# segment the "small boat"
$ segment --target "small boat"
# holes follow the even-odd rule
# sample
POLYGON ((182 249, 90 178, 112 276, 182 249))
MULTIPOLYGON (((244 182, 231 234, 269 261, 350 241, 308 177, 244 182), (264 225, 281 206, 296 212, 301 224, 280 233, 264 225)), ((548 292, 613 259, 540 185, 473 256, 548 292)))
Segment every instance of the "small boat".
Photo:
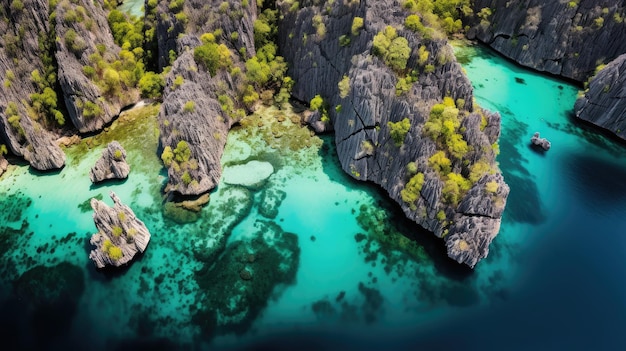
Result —
POLYGON ((531 142, 533 145, 540 146, 544 150, 546 151, 550 149, 551 145, 550 141, 549 141, 545 138, 540 137, 540 133, 539 132, 535 132, 533 136, 531 138, 531 142))

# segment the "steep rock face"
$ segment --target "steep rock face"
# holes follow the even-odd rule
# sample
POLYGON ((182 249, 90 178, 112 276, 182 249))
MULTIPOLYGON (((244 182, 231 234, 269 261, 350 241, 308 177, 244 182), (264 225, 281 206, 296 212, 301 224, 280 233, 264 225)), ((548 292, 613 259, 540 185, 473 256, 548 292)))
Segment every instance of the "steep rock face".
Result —
POLYGON ((190 34, 198 36, 204 33, 214 32, 217 28, 221 30, 221 34, 217 39, 237 51, 244 47, 247 58, 256 54, 254 43, 253 23, 257 16, 257 8, 255 2, 247 1, 245 7, 242 1, 227 2, 220 0, 185 0, 183 7, 174 7, 170 0, 161 0, 152 12, 157 15, 151 16, 149 2, 146 0, 146 20, 148 26, 155 28, 156 32, 158 49, 158 64, 161 69, 171 64, 172 54, 175 56, 183 50, 185 44, 179 40, 182 33, 190 34), (224 2, 228 5, 224 10, 219 9, 224 2), (238 33, 236 39, 230 33, 238 33))
POLYGON ((601 0, 557 1, 535 0, 511 1, 505 0, 474 0, 474 16, 468 18, 471 28, 467 34, 470 39, 478 39, 510 58, 525 66, 580 81, 584 81, 591 75, 598 64, 607 63, 626 51, 626 26, 623 21, 626 11, 626 6, 623 1, 601 0))
POLYGON ((122 203, 115 193, 111 192, 110 196, 114 203, 114 207, 110 207, 103 202, 96 199, 91 199, 91 206, 94 211, 93 218, 98 232, 92 235, 90 243, 97 247, 90 252, 89 257, 99 269, 108 266, 119 266, 127 264, 139 252, 144 252, 150 240, 151 235, 143 222, 137 218, 132 210, 127 206, 122 203))
POLYGON ((28 100, 31 95, 39 92, 36 84, 32 81, 31 74, 34 70, 44 72, 44 65, 42 61, 42 49, 39 44, 41 39, 40 33, 47 33, 49 29, 49 14, 48 1, 40 0, 24 0, 22 8, 12 6, 8 1, 0 4, 0 15, 9 21, 0 21, 0 30, 3 34, 0 38, 0 79, 3 83, 3 92, 0 96, 0 144, 6 144, 9 150, 15 155, 24 157, 35 169, 44 170, 61 168, 65 162, 65 155, 58 145, 54 142, 54 137, 42 125, 48 123, 35 114, 28 100))
POLYGON ((282 6, 284 16, 279 34, 282 53, 291 65, 289 73, 296 81, 292 93, 299 100, 308 102, 317 94, 321 95, 326 103, 334 129, 338 155, 343 169, 357 179, 372 181, 384 188, 392 199, 399 203, 407 216, 446 241, 449 256, 472 267, 488 254, 488 246, 498 232, 509 189, 495 166, 495 154, 492 148, 500 134, 500 115, 487 113, 484 117, 477 113, 472 113, 472 87, 454 58, 451 47, 443 40, 425 40, 402 26, 406 15, 397 0, 336 2, 332 5, 317 6, 311 1, 300 1, 300 9, 294 12, 287 3, 282 6), (473 149, 464 158, 468 163, 455 162, 452 167, 457 173, 466 174, 473 164, 481 160, 489 164, 492 169, 475 182, 457 206, 446 202, 443 195, 444 180, 429 164, 428 160, 437 150, 436 142, 423 135, 423 128, 432 106, 442 100, 446 95, 455 99, 465 112, 462 123, 463 137, 473 149), (388 25, 395 26, 398 35, 407 39, 411 51, 406 68, 419 70, 418 82, 411 85, 407 92, 396 95, 398 75, 376 56, 371 55, 373 37, 388 25), (408 181, 417 172, 424 174, 424 181, 418 199, 413 203, 405 202, 401 194, 408 181), (396 123, 407 118, 411 127, 399 146, 392 140, 389 122, 396 123), (418 49, 422 44, 430 54, 428 60, 419 65, 418 49), (349 92, 342 98, 337 84, 344 79, 349 79, 349 92), (355 17, 362 17, 364 25, 357 33, 352 33, 352 24, 355 17), (321 20, 326 30, 322 33, 312 24, 321 20), (485 188, 487 183, 491 184, 490 190, 496 190, 487 194, 485 188), (428 65, 432 65, 432 71, 424 69, 428 65), (412 163, 416 170, 408 171, 412 163))
POLYGON ((4 158, 2 154, 0 154, 0 176, 7 170, 8 166, 8 161, 4 158))
POLYGON ((179 143, 183 142, 187 144, 190 150, 190 157, 172 161, 168 166, 168 184, 166 188, 166 192, 174 191, 184 195, 197 195, 216 187, 221 175, 220 161, 224 148, 228 131, 232 122, 228 117, 224 118, 221 108, 215 97, 216 83, 207 72, 200 70, 195 63, 192 50, 187 50, 175 62, 167 79, 163 102, 159 116, 159 123, 161 132, 160 141, 164 147, 169 147, 176 152, 179 143), (180 87, 174 87, 173 81, 175 76, 183 76, 184 82, 180 87))
MULTIPOLYGON (((92 132, 100 129, 118 115, 122 107, 136 101, 139 96, 136 90, 122 85, 118 87, 111 87, 109 92, 95 83, 94 78, 87 77, 83 68, 97 65, 89 57, 98 52, 104 61, 112 62, 119 59, 120 48, 115 44, 107 22, 107 14, 103 8, 102 1, 97 2, 86 0, 73 1, 61 0, 56 7, 55 33, 62 40, 57 40, 55 56, 58 63, 58 78, 70 119, 76 128, 81 132, 92 132), (104 52, 98 50, 97 46, 105 48, 104 52)), ((105 75, 102 79, 108 79, 105 75)))
POLYGON ((116 140, 107 145, 107 148, 103 151, 102 155, 91 170, 89 175, 92 183, 100 182, 109 179, 123 179, 127 178, 130 171, 130 167, 126 161, 126 152, 122 146, 116 140))
POLYGON ((597 125, 614 133, 622 139, 626 139, 626 53, 615 59, 601 70, 590 81, 588 90, 575 102, 575 113, 577 117, 597 125))
MULTIPOLYGON (((183 9, 171 9, 170 14, 166 16, 157 16, 157 38, 160 53, 174 51, 177 57, 167 77, 159 118, 161 146, 166 150, 172 150, 175 157, 172 162, 165 161, 168 168, 168 184, 165 191, 186 195, 198 195, 208 191, 215 187, 219 181, 222 172, 220 162, 230 127, 245 115, 244 107, 240 101, 240 89, 244 84, 243 74, 231 74, 232 70, 223 67, 218 69, 214 75, 195 61, 193 49, 201 44, 199 37, 205 33, 217 33, 216 42, 226 45, 231 51, 232 67, 238 67, 240 71, 246 71, 242 60, 254 54, 253 22, 256 18, 256 5, 251 3, 244 7, 241 3, 227 3, 229 11, 216 11, 223 1, 212 1, 186 0, 183 9), (187 16, 184 28, 175 14, 184 12, 187 16), (183 29, 187 35, 176 37, 174 45, 171 33, 183 29), (191 150, 188 156, 183 156, 179 147, 191 150), (238 33, 235 37, 231 33, 238 33)), ((168 2, 161 1, 157 9, 169 8, 168 2)))

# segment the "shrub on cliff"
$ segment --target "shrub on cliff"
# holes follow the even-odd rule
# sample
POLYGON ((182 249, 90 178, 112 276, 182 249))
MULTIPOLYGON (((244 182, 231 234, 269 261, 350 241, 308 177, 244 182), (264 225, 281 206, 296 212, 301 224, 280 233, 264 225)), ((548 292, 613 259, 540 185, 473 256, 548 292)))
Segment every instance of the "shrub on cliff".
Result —
POLYGON ((402 145, 407 134, 410 128, 410 121, 407 117, 402 120, 397 122, 388 122, 388 126, 390 129, 390 135, 396 147, 398 147, 402 145))
POLYGON ((152 72, 146 72, 139 81, 138 85, 141 92, 141 96, 145 98, 159 98, 162 94, 165 84, 163 77, 159 74, 152 72))
POLYGON ((373 53, 379 57, 391 68, 396 71, 401 71, 406 69, 406 65, 411 51, 406 38, 400 37, 397 34, 396 29, 388 25, 383 31, 376 34, 373 39, 372 47, 373 53))
POLYGON ((401 191, 401 196, 403 201, 408 204, 412 211, 416 209, 415 203, 419 197, 424 181, 424 173, 418 173, 413 176, 401 191))
POLYGON ((208 41, 194 49, 194 57, 195 61, 207 70, 214 76, 219 68, 226 68, 231 66, 232 62, 230 50, 223 44, 217 44, 214 42, 208 41))

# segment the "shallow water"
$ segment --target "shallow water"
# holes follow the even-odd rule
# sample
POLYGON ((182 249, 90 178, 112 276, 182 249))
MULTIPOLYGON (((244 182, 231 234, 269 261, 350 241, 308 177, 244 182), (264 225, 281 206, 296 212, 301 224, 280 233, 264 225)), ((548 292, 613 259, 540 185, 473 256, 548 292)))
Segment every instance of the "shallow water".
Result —
POLYGON ((145 0, 124 0, 122 4, 118 7, 118 9, 138 18, 143 16, 144 14, 144 8, 145 0))
POLYGON ((622 348, 626 342, 620 335, 626 325, 625 268, 621 263, 626 247, 625 199, 626 149, 580 126, 569 118, 577 90, 566 83, 538 75, 505 62, 487 50, 476 47, 460 52, 480 106, 501 112, 503 120, 499 162, 511 191, 500 233, 492 245, 490 254, 473 272, 448 260, 441 242, 404 219, 400 211, 371 186, 353 181, 339 169, 330 137, 319 138, 291 123, 291 112, 266 109, 230 133, 222 162, 225 168, 252 160, 271 163, 275 171, 265 183, 249 189, 221 183, 211 194, 211 203, 188 224, 179 224, 164 215, 160 190, 166 180, 157 153, 157 131, 154 117, 122 117, 109 132, 68 150, 68 166, 56 174, 33 174, 25 166, 14 167, 0 179, 0 261, 0 327, 9 346, 66 348, 155 347, 170 349, 176 345, 235 348, 264 346, 271 349, 381 349, 385 348, 554 349, 622 348), (153 238, 145 254, 126 269, 116 273, 96 271, 88 259, 90 234, 95 231, 90 209, 80 210, 78 204, 100 194, 109 205, 108 191, 114 190, 148 226, 153 238), (115 138, 128 150, 132 172, 128 180, 91 187, 87 174, 106 143, 115 138), (52 266, 67 261, 79 269, 62 266, 43 275, 55 278, 71 298, 59 298, 46 280, 25 284, 29 275, 14 283, 22 273, 38 265, 52 266), (549 152, 539 153, 529 147, 529 138, 537 130, 554 145, 549 152), (130 135, 125 130, 142 131, 130 135))

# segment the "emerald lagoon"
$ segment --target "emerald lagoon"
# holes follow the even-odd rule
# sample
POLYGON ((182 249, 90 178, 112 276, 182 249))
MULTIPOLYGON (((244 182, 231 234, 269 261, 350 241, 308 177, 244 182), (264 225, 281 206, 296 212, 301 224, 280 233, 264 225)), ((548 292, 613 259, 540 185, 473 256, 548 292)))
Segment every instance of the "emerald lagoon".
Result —
POLYGON ((242 166, 253 160, 273 170, 268 179, 246 186, 236 185, 238 175, 227 171, 218 187, 210 193, 210 202, 198 214, 165 204, 162 192, 167 176, 158 154, 157 104, 128 111, 100 135, 88 137, 66 150, 68 163, 60 172, 40 174, 23 165, 11 167, 0 181, 0 329, 9 348, 79 349, 182 348, 193 349, 332 349, 353 350, 398 349, 620 349, 626 347, 626 266, 623 258, 626 251, 626 147, 575 121, 571 114, 578 89, 570 84, 514 66, 484 47, 470 46, 455 49, 474 86, 476 103, 502 114, 499 163, 511 191, 499 234, 493 242, 488 257, 471 270, 448 259, 442 242, 405 219, 400 209, 373 186, 354 181, 339 168, 331 135, 319 137, 298 124, 299 116, 289 109, 262 108, 230 132, 222 163, 223 168, 255 173, 242 166), (97 197, 112 205, 109 192, 114 191, 145 223, 153 236, 147 250, 128 267, 117 271, 97 271, 89 258, 89 238, 96 230, 88 200, 97 197), (115 139, 127 150, 131 172, 128 179, 91 186, 88 173, 108 142, 115 139), (537 131, 552 142, 552 149, 542 154, 529 146, 530 137, 537 131))

